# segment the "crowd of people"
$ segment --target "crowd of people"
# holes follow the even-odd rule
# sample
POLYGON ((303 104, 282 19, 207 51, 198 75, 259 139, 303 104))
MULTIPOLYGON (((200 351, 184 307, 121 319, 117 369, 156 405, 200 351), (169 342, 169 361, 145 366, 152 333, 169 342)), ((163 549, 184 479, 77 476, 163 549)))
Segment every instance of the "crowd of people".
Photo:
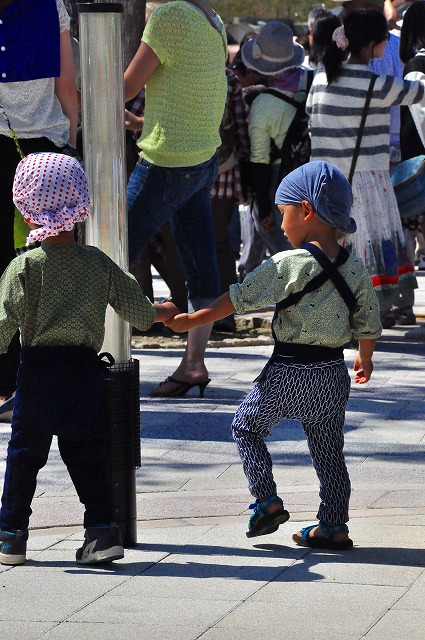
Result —
POLYGON ((85 221, 90 209, 87 181, 76 150, 78 110, 69 19, 63 0, 0 0, 1 39, 0 118, 1 195, 5 204, 0 213, 0 409, 14 400, 12 424, 0 518, 0 563, 23 564, 37 472, 45 465, 53 434, 58 435, 61 454, 85 509, 85 541, 76 561, 89 564, 110 561, 124 556, 119 531, 112 519, 111 489, 101 431, 105 367, 98 357, 104 334, 104 314, 108 303, 138 330, 147 331, 155 321, 188 334, 184 356, 177 369, 149 393, 154 397, 180 397, 196 386, 202 398, 210 379, 204 356, 212 327, 235 331, 234 314, 272 304, 277 305, 273 321, 274 353, 233 419, 233 434, 254 501, 247 537, 270 534, 289 518, 273 480, 271 459, 264 441, 271 427, 285 417, 301 420, 320 484, 319 523, 293 534, 296 545, 337 549, 352 548, 347 525, 350 485, 343 453, 344 414, 350 386, 342 349, 348 344, 358 344, 355 382, 362 384, 371 379, 373 349, 383 327, 414 324, 415 250, 425 226, 421 216, 401 220, 389 170, 400 161, 425 154, 424 92, 425 2, 413 2, 404 14, 401 36, 390 31, 383 0, 347 0, 337 12, 320 7, 311 12, 303 46, 287 23, 275 19, 245 36, 238 51, 229 55, 225 25, 206 0, 174 0, 158 7, 149 17, 138 49, 124 74, 127 129, 138 132, 139 157, 128 181, 129 268, 136 276, 144 262, 144 282, 154 253, 166 254, 172 300, 161 304, 145 296, 137 281, 96 249, 79 244, 74 228, 85 221), (15 258, 14 219, 21 213, 28 227, 27 245, 37 246, 15 258), (29 57, 15 55, 18 40, 31 42, 29 57), (187 290, 187 315, 183 306, 181 277, 187 290))
MULTIPOLYGON (((412 118, 409 107, 418 104, 416 112, 420 118, 421 92, 412 86, 409 95, 403 96, 407 85, 401 80, 410 70, 403 71, 400 48, 400 28, 388 32, 389 22, 384 13, 388 4, 381 0, 343 2, 337 13, 318 5, 310 12, 308 24, 308 38, 301 38, 308 53, 298 44, 290 27, 279 20, 266 23, 257 33, 247 32, 238 51, 227 63, 228 101, 233 120, 234 155, 232 167, 221 172, 211 191, 214 229, 221 293, 225 290, 235 277, 235 266, 239 282, 267 257, 289 247, 279 228, 279 213, 272 200, 280 177, 293 168, 290 161, 285 164, 292 131, 290 127, 298 106, 309 114, 309 131, 312 147, 310 158, 331 160, 348 175, 347 159, 352 158, 357 140, 358 128, 351 123, 362 108, 366 92, 365 85, 357 92, 355 106, 350 99, 356 79, 352 78, 348 84, 327 74, 327 89, 319 94, 316 89, 322 76, 318 72, 326 60, 327 68, 344 63, 344 72, 366 69, 363 75, 372 78, 372 74, 396 78, 390 94, 383 96, 383 80, 377 83, 368 109, 369 114, 352 178, 355 195, 354 216, 359 219, 359 230, 350 242, 350 248, 365 260, 380 301, 383 327, 417 324, 413 309, 415 287, 414 266, 416 261, 423 269, 425 252, 421 218, 408 219, 401 222, 390 178, 390 170, 399 160, 423 153, 425 147, 416 144, 410 156, 406 155, 412 136, 412 118), (352 34, 349 46, 344 50, 331 37, 341 24, 347 20, 352 34), (329 127, 323 114, 326 99, 332 103, 337 114, 328 112, 329 127), (355 63, 357 52, 369 45, 370 52, 355 63), (376 13, 381 13, 380 27, 371 25, 376 13), (375 12, 358 17, 358 9, 375 12), (321 135, 327 127, 329 147, 321 135), (335 99, 342 89, 346 98, 335 99), (410 131, 405 131, 405 121, 410 122, 410 131), (383 32, 389 38, 378 42, 383 32)), ((151 391, 153 395, 181 395, 197 380, 181 366, 173 375, 183 384, 165 384, 151 391)), ((414 34, 408 18, 402 37, 415 39, 408 55, 420 62, 421 40, 417 19, 414 34)), ((236 331, 233 315, 213 325, 216 330, 236 331)), ((176 289, 174 276, 170 283, 171 297, 176 289)), ((414 140, 422 144, 416 129, 414 140)), ((202 366, 202 376, 207 374, 202 366)))

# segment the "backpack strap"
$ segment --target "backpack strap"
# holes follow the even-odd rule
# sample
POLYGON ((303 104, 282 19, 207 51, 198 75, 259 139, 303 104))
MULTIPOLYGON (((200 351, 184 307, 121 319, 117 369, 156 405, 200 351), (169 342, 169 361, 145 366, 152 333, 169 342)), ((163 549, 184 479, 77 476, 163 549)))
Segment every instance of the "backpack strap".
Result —
POLYGON ((313 81, 314 76, 314 72, 308 70, 301 79, 301 85, 298 91, 293 95, 297 95, 301 93, 305 93, 305 99, 301 101, 298 101, 277 90, 272 88, 268 88, 262 92, 273 96, 284 101, 292 106, 298 110, 301 108, 305 108, 305 103, 311 86, 313 81))
POLYGON ((280 164, 279 177, 281 178, 295 167, 288 165, 288 159, 290 152, 292 139, 294 135, 294 131, 298 125, 298 120, 305 115, 305 108, 308 94, 314 78, 314 71, 308 71, 301 76, 300 88, 292 98, 274 89, 267 89, 262 93, 267 93, 285 102, 295 108, 294 114, 285 135, 281 148, 279 149, 273 139, 271 141, 270 155, 271 161, 280 158, 280 164), (303 99, 300 101, 293 98, 303 93, 303 99))
POLYGON ((272 336, 277 345, 278 340, 273 326, 278 317, 279 311, 287 308, 296 304, 307 294, 317 289, 324 284, 327 280, 331 279, 350 311, 351 312, 357 300, 348 285, 338 270, 348 259, 350 255, 346 249, 341 246, 337 258, 333 264, 320 249, 311 243, 307 243, 300 247, 310 252, 323 268, 322 272, 310 280, 301 291, 292 293, 286 298, 276 304, 272 324, 272 336))
POLYGON ((275 89, 269 88, 262 92, 262 93, 271 95, 282 100, 287 103, 294 107, 298 110, 299 108, 303 106, 303 102, 298 102, 292 98, 286 95, 275 89))

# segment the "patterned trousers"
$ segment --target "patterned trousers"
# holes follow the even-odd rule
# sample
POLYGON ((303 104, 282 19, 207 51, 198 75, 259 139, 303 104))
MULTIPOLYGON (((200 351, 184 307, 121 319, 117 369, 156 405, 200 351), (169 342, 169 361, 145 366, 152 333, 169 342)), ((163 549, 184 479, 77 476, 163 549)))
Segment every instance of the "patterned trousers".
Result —
POLYGON ((343 454, 345 410, 350 390, 350 378, 344 361, 308 364, 288 364, 274 363, 269 366, 262 381, 257 383, 239 407, 233 420, 232 431, 249 485, 250 492, 259 500, 276 495, 277 491, 273 477, 271 456, 264 441, 273 426, 277 425, 283 418, 299 420, 307 437, 310 454, 320 483, 320 505, 317 518, 327 524, 341 524, 349 521, 348 509, 351 486, 343 454))

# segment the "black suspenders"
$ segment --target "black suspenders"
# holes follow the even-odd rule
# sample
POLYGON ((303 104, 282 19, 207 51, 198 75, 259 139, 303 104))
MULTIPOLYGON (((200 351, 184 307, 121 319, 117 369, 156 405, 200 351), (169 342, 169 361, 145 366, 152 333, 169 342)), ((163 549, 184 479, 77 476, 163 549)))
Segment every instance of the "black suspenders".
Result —
POLYGON ((302 290, 291 294, 275 306, 277 311, 287 308, 295 304, 307 294, 315 290, 324 284, 330 278, 351 312, 356 303, 356 298, 338 270, 347 260, 349 256, 348 251, 342 246, 334 264, 332 263, 322 251, 316 246, 308 242, 300 247, 309 251, 322 267, 323 271, 308 282, 302 290))

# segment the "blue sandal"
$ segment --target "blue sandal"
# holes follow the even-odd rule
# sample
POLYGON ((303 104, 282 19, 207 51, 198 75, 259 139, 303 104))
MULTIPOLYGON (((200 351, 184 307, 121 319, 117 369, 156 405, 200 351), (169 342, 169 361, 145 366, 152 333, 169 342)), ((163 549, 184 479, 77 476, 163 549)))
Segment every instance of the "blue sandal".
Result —
POLYGON ((334 535, 339 532, 348 533, 349 530, 346 524, 326 525, 325 523, 319 522, 319 523, 300 529, 301 535, 293 534, 292 539, 298 545, 313 548, 318 548, 336 550, 350 550, 353 546, 353 541, 349 538, 345 540, 341 540, 337 541, 333 539, 334 535), (316 538, 309 535, 311 531, 317 527, 318 525, 324 535, 316 538))
POLYGON ((254 510, 254 512, 250 518, 248 525, 248 530, 245 535, 249 538, 269 534, 275 532, 281 524, 285 523, 290 517, 289 512, 285 510, 281 499, 277 496, 271 496, 262 501, 257 501, 249 506, 249 508, 254 510), (274 503, 279 504, 280 508, 272 513, 267 513, 267 508, 274 503))

